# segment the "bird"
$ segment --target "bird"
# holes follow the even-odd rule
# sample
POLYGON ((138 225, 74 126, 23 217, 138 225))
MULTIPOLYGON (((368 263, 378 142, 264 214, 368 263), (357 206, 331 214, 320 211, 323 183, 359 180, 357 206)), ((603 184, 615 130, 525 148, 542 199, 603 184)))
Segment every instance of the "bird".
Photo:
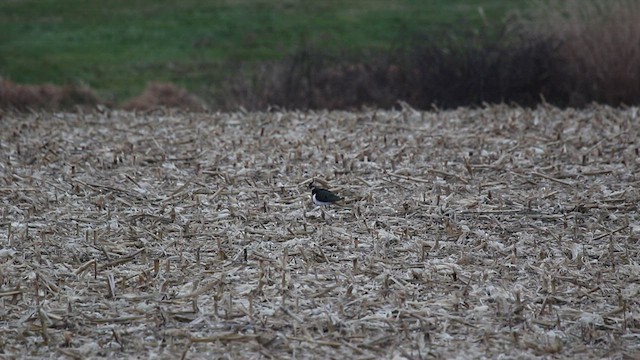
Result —
POLYGON ((325 206, 338 201, 343 200, 343 198, 328 190, 327 189, 316 186, 314 182, 312 182, 308 185, 312 193, 312 200, 315 205, 320 206, 325 206))

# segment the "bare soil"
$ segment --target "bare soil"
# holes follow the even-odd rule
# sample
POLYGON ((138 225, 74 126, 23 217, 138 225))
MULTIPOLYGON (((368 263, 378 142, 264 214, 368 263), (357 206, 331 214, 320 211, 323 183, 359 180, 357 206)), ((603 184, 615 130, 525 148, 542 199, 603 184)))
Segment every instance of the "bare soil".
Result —
POLYGON ((498 106, 472 110, 419 112, 405 106, 403 111, 226 113, 126 112, 0 114, 0 356, 4 358, 235 358, 402 359, 447 358, 629 358, 640 358, 640 304, 639 130, 638 108, 593 107, 583 110, 561 110, 543 105, 535 110, 498 106), (346 199, 340 204, 315 210, 307 186, 314 178, 346 199))

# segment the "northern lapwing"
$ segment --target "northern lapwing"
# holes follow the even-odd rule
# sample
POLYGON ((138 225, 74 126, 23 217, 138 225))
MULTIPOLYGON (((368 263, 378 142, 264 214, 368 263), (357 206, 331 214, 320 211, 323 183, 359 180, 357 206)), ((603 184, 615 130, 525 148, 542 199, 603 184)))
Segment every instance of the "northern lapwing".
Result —
POLYGON ((312 194, 312 200, 315 205, 319 206, 325 206, 338 201, 343 200, 343 198, 324 188, 322 188, 316 185, 314 181, 309 184, 312 194))

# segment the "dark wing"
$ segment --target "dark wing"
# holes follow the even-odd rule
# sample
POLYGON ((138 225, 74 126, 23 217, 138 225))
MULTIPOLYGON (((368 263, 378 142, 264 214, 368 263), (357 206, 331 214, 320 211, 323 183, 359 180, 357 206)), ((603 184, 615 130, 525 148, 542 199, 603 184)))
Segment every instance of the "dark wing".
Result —
POLYGON ((330 191, 325 189, 316 188, 312 190, 315 194, 317 200, 323 202, 335 202, 343 199, 341 197, 335 194, 330 191))

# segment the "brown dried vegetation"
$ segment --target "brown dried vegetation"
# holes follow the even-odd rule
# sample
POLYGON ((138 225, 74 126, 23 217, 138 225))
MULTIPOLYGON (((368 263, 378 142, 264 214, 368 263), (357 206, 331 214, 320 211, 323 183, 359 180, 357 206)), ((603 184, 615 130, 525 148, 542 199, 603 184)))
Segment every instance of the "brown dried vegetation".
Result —
POLYGON ((203 102, 194 95, 190 93, 185 89, 170 83, 150 83, 141 95, 124 104, 122 108, 126 110, 149 111, 164 108, 172 108, 193 111, 201 111, 205 109, 203 102))
POLYGON ((570 103, 579 104, 593 101, 612 105, 627 104, 638 104, 640 100, 640 20, 640 2, 633 0, 584 1, 580 0, 568 0, 566 1, 541 1, 538 6, 530 8, 515 24, 520 27, 527 38, 546 43, 553 47, 560 66, 557 70, 567 74, 556 86, 569 93, 570 103))
POLYGON ((478 358, 482 357, 639 358, 640 253, 638 109, 595 107, 580 111, 542 107, 532 110, 499 106, 476 110, 419 112, 405 106, 402 111, 229 113, 173 115, 159 112, 142 116, 124 112, 97 114, 5 114, 0 123, 0 316, 0 351, 8 357, 213 358, 478 358), (347 200, 322 212, 312 208, 306 185, 312 176, 325 181, 347 200))
POLYGON ((50 84, 38 85, 20 85, 7 80, 0 79, 0 109, 10 109, 23 111, 29 109, 47 109, 51 110, 70 109, 76 106, 90 106, 98 103, 98 97, 92 90, 86 87, 70 86, 58 86, 50 84))

